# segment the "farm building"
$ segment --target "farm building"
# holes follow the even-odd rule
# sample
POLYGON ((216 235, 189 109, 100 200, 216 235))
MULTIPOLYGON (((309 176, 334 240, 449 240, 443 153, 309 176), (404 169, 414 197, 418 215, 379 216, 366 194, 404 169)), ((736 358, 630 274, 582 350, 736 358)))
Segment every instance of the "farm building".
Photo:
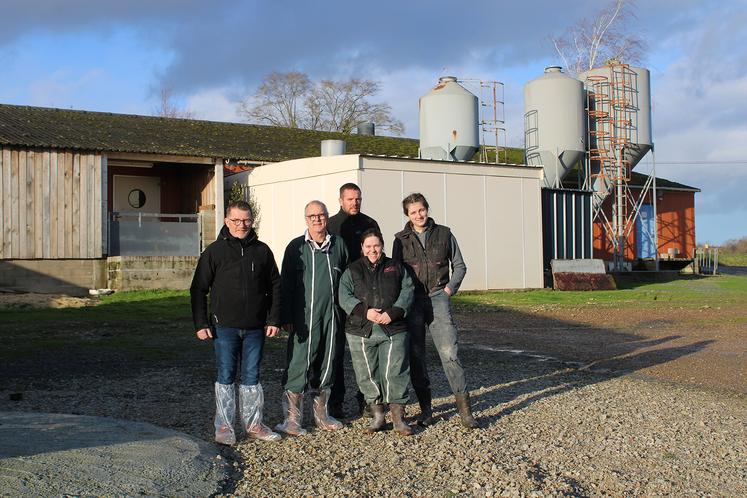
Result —
MULTIPOLYGON (((0 289, 81 294, 92 288, 130 289, 163 287, 187 288, 199 251, 214 239, 223 222, 224 172, 249 168, 248 178, 260 206, 260 236, 270 244, 279 259, 288 240, 303 231, 302 205, 315 197, 326 202, 333 213, 337 208, 337 189, 343 182, 354 181, 364 189, 363 210, 380 221, 388 245, 405 220, 400 208, 401 198, 413 191, 421 191, 430 199, 433 216, 454 229, 470 269, 463 289, 542 287, 542 168, 523 165, 492 165, 417 158, 419 142, 412 139, 331 133, 253 125, 5 105, 0 105, 0 289), (346 139, 347 155, 319 158, 321 140, 346 139)), ((660 220, 690 220, 685 224, 659 222, 659 252, 668 252, 667 239, 686 255, 694 238, 694 189, 672 183, 672 190, 659 189, 659 216, 660 220), (680 196, 671 215, 661 208, 671 195, 680 196)))

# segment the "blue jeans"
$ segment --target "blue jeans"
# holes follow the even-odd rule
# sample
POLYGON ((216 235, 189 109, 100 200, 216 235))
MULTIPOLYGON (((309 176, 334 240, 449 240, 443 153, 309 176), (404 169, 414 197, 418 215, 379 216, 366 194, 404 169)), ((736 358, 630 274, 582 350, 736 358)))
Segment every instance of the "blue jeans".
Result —
POLYGON ((430 381, 427 370, 425 344, 426 330, 430 331, 431 337, 439 355, 445 373, 453 394, 463 394, 466 390, 466 382, 465 373, 458 357, 458 347, 457 330, 453 322, 450 309, 450 297, 443 290, 432 296, 417 296, 407 319, 410 342, 410 370, 412 384, 416 394, 423 391, 430 391, 430 381))
POLYGON ((241 370, 240 384, 249 386, 259 384, 259 368, 263 351, 265 336, 263 329, 247 330, 220 326, 216 326, 214 333, 214 348, 216 357, 217 373, 217 382, 221 384, 234 384, 240 364, 241 370))

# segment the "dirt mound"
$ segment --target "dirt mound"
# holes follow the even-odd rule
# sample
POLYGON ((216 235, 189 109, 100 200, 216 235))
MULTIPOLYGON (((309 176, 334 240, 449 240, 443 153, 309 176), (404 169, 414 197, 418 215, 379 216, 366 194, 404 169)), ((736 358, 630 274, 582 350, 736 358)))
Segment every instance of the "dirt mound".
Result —
POLYGON ((78 308, 97 304, 98 299, 89 297, 74 297, 58 294, 17 293, 4 292, 0 291, 0 309, 50 308, 78 308))

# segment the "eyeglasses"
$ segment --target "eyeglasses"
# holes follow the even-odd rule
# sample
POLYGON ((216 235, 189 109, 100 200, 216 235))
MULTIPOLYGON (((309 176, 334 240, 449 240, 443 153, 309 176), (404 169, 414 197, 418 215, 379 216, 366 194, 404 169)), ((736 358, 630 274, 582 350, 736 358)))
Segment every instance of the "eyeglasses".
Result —
POLYGON ((306 218, 309 220, 316 220, 320 221, 326 219, 328 215, 326 214, 312 214, 310 215, 306 215, 306 218))
POLYGON ((243 225, 247 226, 252 224, 253 220, 253 219, 249 218, 251 219, 228 219, 228 221, 232 223, 235 226, 243 225))

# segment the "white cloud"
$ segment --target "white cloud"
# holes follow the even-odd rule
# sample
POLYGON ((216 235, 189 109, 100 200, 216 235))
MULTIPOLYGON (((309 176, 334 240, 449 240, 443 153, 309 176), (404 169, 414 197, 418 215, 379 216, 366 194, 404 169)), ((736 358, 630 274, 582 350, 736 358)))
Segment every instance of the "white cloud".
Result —
POLYGON ((231 88, 226 87, 203 90, 186 98, 186 108, 194 113, 196 118, 204 120, 217 121, 239 122, 244 121, 237 111, 237 102, 230 97, 234 92, 231 88))

